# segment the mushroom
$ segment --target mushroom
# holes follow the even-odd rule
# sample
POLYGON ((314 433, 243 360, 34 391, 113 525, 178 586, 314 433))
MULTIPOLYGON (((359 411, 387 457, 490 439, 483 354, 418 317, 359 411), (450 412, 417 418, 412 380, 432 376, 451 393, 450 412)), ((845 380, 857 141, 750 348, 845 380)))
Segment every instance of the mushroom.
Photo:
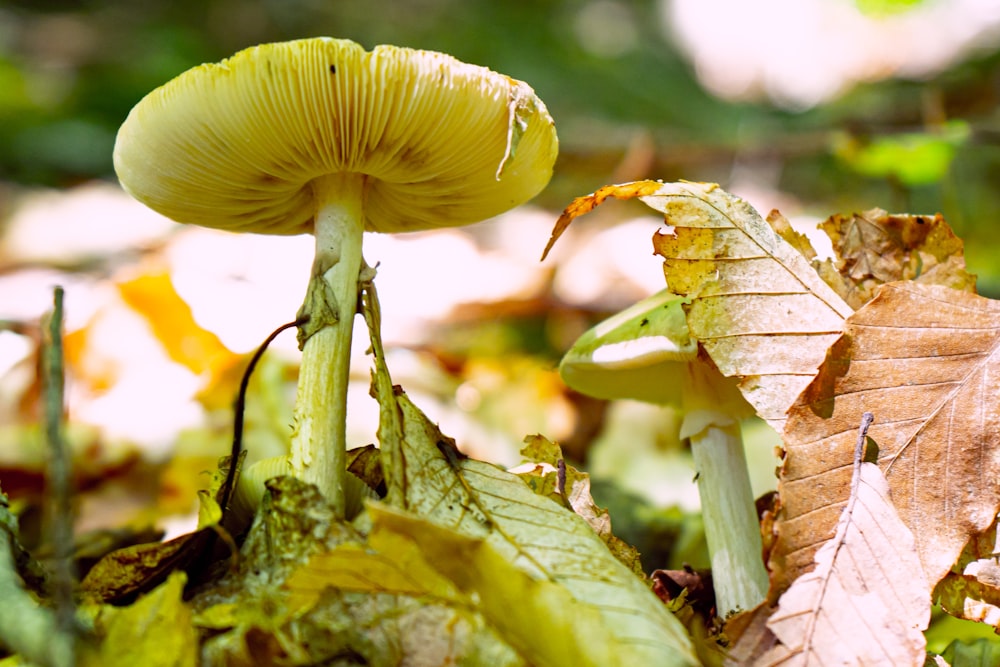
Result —
POLYGON ((740 420, 753 413, 731 378, 724 377, 705 356, 699 354, 698 341, 690 336, 684 310, 686 299, 664 289, 600 323, 584 333, 563 358, 558 369, 566 385, 579 392, 602 399, 630 399, 677 407, 682 411, 681 438, 690 438, 719 614, 723 618, 736 611, 752 609, 765 599, 769 583, 763 561, 762 543, 740 430, 740 420))
POLYGON ((310 318, 298 331, 302 358, 288 463, 293 475, 312 483, 343 513, 346 399, 353 318, 357 310, 359 272, 367 268, 362 257, 362 232, 404 232, 463 225, 491 217, 533 198, 549 181, 558 145, 551 116, 527 84, 443 54, 382 45, 369 52, 353 42, 323 37, 254 46, 221 62, 195 67, 148 94, 133 108, 118 133, 114 151, 115 168, 123 188, 142 203, 176 221, 230 231, 283 235, 314 233, 317 249, 301 314, 310 318))

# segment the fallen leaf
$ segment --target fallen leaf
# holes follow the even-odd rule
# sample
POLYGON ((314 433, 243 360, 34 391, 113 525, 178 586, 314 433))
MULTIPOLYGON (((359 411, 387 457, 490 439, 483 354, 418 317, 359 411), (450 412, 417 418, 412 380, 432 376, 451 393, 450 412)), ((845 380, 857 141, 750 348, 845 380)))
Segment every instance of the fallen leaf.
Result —
POLYGON ((346 590, 422 597, 440 602, 472 606, 457 591, 450 581, 441 575, 424 557, 411 540, 386 527, 376 519, 380 514, 373 512, 373 523, 366 542, 341 544, 330 550, 313 555, 308 563, 297 569, 285 581, 284 588, 289 591, 288 604, 293 611, 313 607, 319 599, 324 588, 329 587, 346 590))
POLYGON ((171 359, 199 375, 208 372, 219 374, 239 358, 224 346, 217 336, 200 326, 195 320, 190 307, 176 292, 169 274, 165 272, 151 272, 119 283, 117 287, 124 301, 133 309, 144 317, 171 359))
POLYGON ((806 259, 770 227, 750 205, 713 184, 640 182, 605 187, 586 197, 578 198, 565 210, 556 225, 549 247, 575 218, 591 210, 611 196, 620 199, 638 198, 664 215, 667 230, 653 235, 654 252, 664 257, 664 273, 669 291, 691 299, 686 315, 689 329, 724 376, 738 378, 740 391, 756 412, 780 432, 787 410, 815 375, 829 346, 839 337, 844 319, 853 311, 817 274, 806 259))
POLYGON ((465 457, 453 443, 413 405, 402 390, 393 386, 385 361, 379 330, 379 310, 373 287, 370 283, 364 289, 363 310, 368 323, 375 366, 372 388, 381 408, 379 436, 390 505, 399 506, 461 536, 486 542, 490 549, 531 578, 556 584, 571 596, 580 615, 598 614, 612 641, 614 651, 605 646, 589 646, 596 655, 613 654, 617 662, 605 664, 698 664, 684 628, 636 575, 613 556, 588 524, 580 517, 562 505, 534 493, 518 476, 492 465, 465 457))
POLYGON ((849 502, 842 511, 835 537, 824 543, 814 557, 815 569, 797 579, 779 600, 777 608, 766 623, 780 644, 752 664, 756 665, 826 663, 898 666, 923 664, 926 643, 922 633, 930 620, 931 598, 915 546, 913 535, 900 519, 892 504, 888 484, 876 465, 869 463, 858 463, 849 502))
POLYGON ((794 229, 789 221, 777 209, 773 209, 766 218, 767 222, 775 232, 784 240, 794 248, 807 260, 812 261, 817 257, 817 253, 808 236, 794 229))
POLYGON ((942 216, 892 215, 880 209, 873 209, 863 213, 850 215, 835 215, 819 225, 831 239, 835 257, 815 264, 817 271, 850 306, 857 309, 873 297, 876 289, 882 284, 901 280, 940 285, 975 293, 976 277, 965 271, 964 244, 953 232, 942 216))
POLYGON ((656 193, 640 197, 647 205, 663 213, 669 229, 654 236, 654 251, 664 257, 664 272, 669 290, 691 298, 687 319, 691 335, 696 338, 724 376, 739 378, 740 391, 759 414, 780 432, 787 410, 815 375, 829 346, 839 337, 844 320, 852 309, 822 281, 803 256, 783 239, 747 203, 712 184, 678 183, 664 185, 656 193))
POLYGON ((831 350, 827 362, 790 412, 784 435, 786 454, 779 485, 783 509, 776 525, 777 539, 771 555, 772 591, 780 591, 811 567, 816 549, 833 535, 844 504, 848 501, 854 430, 860 414, 869 410, 879 416, 869 434, 879 445, 878 464, 889 483, 893 504, 914 536, 921 563, 931 586, 947 573, 970 537, 988 529, 1000 508, 1000 488, 994 482, 1000 472, 1000 412, 1000 386, 997 382, 997 351, 1000 346, 1000 302, 939 286, 902 282, 883 285, 874 298, 848 319, 844 335, 831 350))
POLYGON ((301 617, 293 625, 298 632, 339 611, 342 623, 344 617, 358 618, 359 614, 374 613, 363 624, 371 634, 374 625, 397 645, 410 644, 401 653, 407 664, 524 664, 511 647, 502 642, 492 627, 477 611, 478 600, 459 591, 451 581, 438 571, 439 561, 429 561, 417 543, 382 520, 385 514, 377 504, 370 506, 371 526, 365 544, 344 544, 315 555, 286 580, 283 588, 288 592, 287 604, 292 614, 301 617), (369 598, 331 595, 331 589, 367 594, 369 598), (424 619, 419 625, 411 621, 418 616, 424 619))
POLYGON ((616 558, 623 563, 638 576, 644 577, 640 556, 637 550, 613 534, 610 513, 596 504, 591 494, 590 475, 580 471, 565 462, 560 446, 539 435, 525 437, 525 446, 521 451, 522 457, 538 465, 528 471, 518 473, 536 493, 550 498, 558 503, 567 505, 587 522, 616 558))
POLYGON ((182 598, 186 582, 184 573, 171 574, 163 583, 130 606, 122 608, 105 608, 99 620, 101 639, 99 659, 92 664, 108 667, 142 665, 152 667, 194 667, 199 664, 199 637, 192 620, 192 612, 182 598))
POLYGON ((598 606, 583 604, 560 582, 534 576, 515 564, 491 545, 495 540, 471 537, 415 515, 390 508, 377 506, 373 508, 374 520, 413 540, 428 561, 468 596, 476 601, 476 606, 495 628, 533 664, 543 667, 602 667, 617 665, 677 664, 669 653, 656 654, 644 647, 622 644, 613 624, 608 624, 605 612, 598 606))

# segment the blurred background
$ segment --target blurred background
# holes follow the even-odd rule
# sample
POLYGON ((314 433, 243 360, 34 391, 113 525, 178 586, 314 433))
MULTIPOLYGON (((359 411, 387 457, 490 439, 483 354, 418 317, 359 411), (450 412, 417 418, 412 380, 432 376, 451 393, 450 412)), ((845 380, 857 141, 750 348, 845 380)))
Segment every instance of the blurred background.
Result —
MULTIPOLYGON (((573 225, 545 264, 537 261, 554 221, 570 200, 606 184, 647 178, 719 182, 766 214, 774 207, 804 228, 831 215, 880 207, 895 212, 942 213, 966 242, 967 259, 984 295, 1000 297, 997 220, 1000 213, 1000 0, 446 0, 145 0, 142 10, 131 0, 0 1, 0 483, 27 515, 42 491, 46 451, 38 433, 40 317, 51 307, 53 284, 66 287, 69 439, 75 454, 80 529, 153 524, 172 533, 190 526, 195 497, 231 438, 233 396, 248 354, 276 327, 293 318, 303 295, 312 251, 311 239, 238 236, 177 226, 130 200, 117 186, 110 158, 118 126, 141 96, 192 66, 221 59, 253 44, 322 35, 442 51, 530 83, 554 116, 562 145, 553 181, 530 205, 464 230, 365 239, 368 262, 380 262, 378 281, 394 380, 471 455, 516 466, 522 437, 537 432, 561 442, 569 459, 593 472, 598 500, 611 506, 616 527, 641 545, 647 567, 703 562, 696 522, 697 492, 674 414, 637 403, 605 404, 566 391, 554 370, 561 355, 589 325, 661 287, 663 278, 648 241, 660 222, 637 204, 611 203, 573 225)), ((245 439, 252 459, 276 454, 287 443, 298 356, 291 334, 279 338, 252 382, 245 439)), ((349 440, 359 446, 374 441, 378 407, 367 396, 366 332, 358 328, 349 440)), ((758 494, 774 488, 774 434, 752 422, 746 427, 758 494)))

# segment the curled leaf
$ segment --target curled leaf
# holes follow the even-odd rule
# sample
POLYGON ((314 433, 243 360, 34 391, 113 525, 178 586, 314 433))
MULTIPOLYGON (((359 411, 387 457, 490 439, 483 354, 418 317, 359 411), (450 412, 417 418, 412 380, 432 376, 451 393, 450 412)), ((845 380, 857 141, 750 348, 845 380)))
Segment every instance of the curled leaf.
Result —
POLYGON ((880 209, 873 209, 863 213, 850 215, 834 215, 820 225, 831 239, 835 257, 816 264, 817 271, 854 309, 859 308, 873 297, 876 289, 883 284, 900 280, 910 280, 921 283, 936 284, 974 293, 976 278, 965 271, 964 244, 953 232, 942 216, 892 215, 880 209))

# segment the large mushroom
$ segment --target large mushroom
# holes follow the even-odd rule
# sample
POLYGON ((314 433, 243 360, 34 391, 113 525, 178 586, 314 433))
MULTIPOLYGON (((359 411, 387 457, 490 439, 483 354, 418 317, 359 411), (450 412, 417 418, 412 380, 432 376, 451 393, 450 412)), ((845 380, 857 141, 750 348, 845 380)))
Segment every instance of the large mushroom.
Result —
POLYGON ((438 53, 381 45, 369 52, 349 40, 315 38, 250 47, 219 63, 197 66, 148 94, 132 110, 117 134, 113 162, 122 185, 134 198, 175 221, 231 231, 284 235, 314 233, 317 250, 301 315, 310 318, 298 333, 302 355, 289 464, 292 474, 315 484, 342 514, 347 383, 353 318, 356 314, 363 231, 402 232, 463 225, 489 218, 533 198, 548 182, 558 147, 553 121, 528 84, 438 53))
POLYGON ((690 439, 712 569, 718 612, 722 618, 737 610, 750 610, 765 599, 769 583, 763 560, 761 539, 739 422, 753 413, 731 378, 724 377, 707 358, 700 358, 698 342, 690 336, 684 310, 685 298, 664 290, 638 302, 586 331, 561 360, 559 371, 566 385, 579 392, 602 399, 631 399, 680 408, 682 415, 680 437, 690 439))

